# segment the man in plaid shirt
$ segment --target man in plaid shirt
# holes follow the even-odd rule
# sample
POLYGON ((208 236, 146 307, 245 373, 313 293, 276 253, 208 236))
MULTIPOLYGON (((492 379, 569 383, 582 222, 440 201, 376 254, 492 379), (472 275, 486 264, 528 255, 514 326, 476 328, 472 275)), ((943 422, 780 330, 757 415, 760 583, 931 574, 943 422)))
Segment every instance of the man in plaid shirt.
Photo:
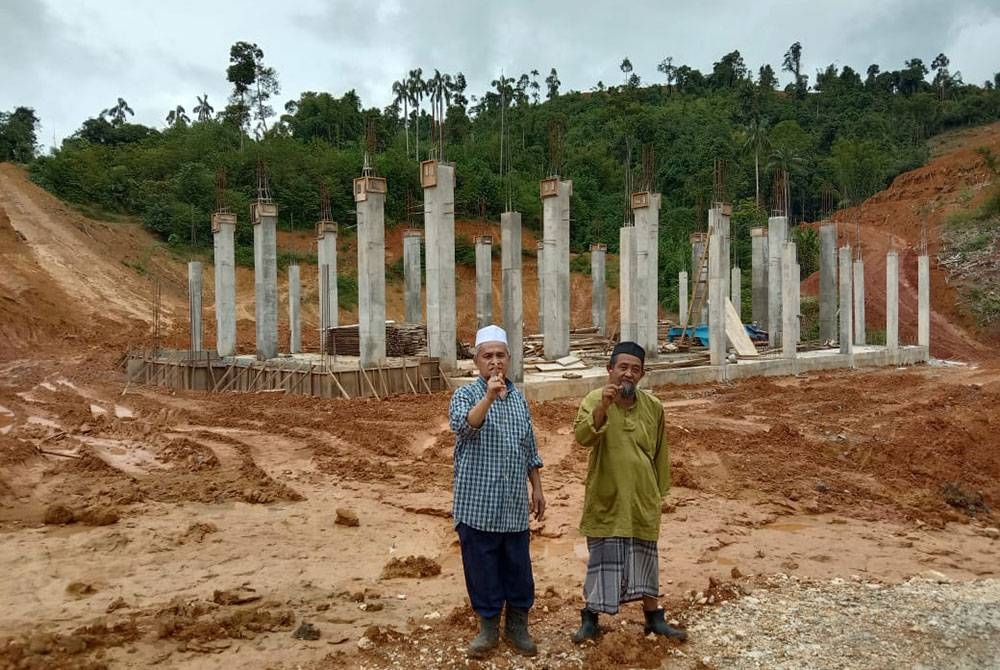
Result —
POLYGON ((449 410, 450 425, 457 437, 454 458, 454 491, 453 518, 460 542, 466 584, 471 603, 480 620, 480 630, 467 649, 468 657, 481 658, 498 645, 501 612, 506 604, 504 636, 520 654, 534 656, 538 649, 528 633, 527 616, 534 601, 534 586, 529 553, 529 512, 539 520, 544 517, 545 504, 539 472, 542 465, 536 446, 530 414, 525 398, 505 376, 509 355, 505 330, 496 326, 488 326, 477 331, 474 361, 480 374, 475 381, 456 390, 452 397, 449 410), (529 498, 528 481, 532 484, 529 498))

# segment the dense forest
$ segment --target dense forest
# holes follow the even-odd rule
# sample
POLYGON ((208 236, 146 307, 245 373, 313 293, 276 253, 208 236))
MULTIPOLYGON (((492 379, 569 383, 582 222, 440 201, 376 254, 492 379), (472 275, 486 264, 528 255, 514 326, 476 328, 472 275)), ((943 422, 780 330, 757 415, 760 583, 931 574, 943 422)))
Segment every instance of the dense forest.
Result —
MULTIPOLYGON (((257 196, 257 163, 263 160, 282 227, 309 228, 319 219, 321 187, 329 192, 332 215, 348 231, 353 223, 352 179, 361 173, 367 152, 376 173, 388 179, 387 217, 390 225, 407 223, 407 201, 419 203, 418 160, 436 157, 457 163, 456 212, 459 217, 497 219, 509 202, 532 228, 540 227, 539 179, 554 174, 573 180, 571 245, 578 253, 597 240, 617 249, 618 227, 627 216, 626 189, 640 180, 642 149, 652 153, 652 188, 664 194, 661 215, 661 273, 666 282, 689 263, 688 233, 705 227, 705 211, 712 200, 716 161, 724 160, 723 198, 734 205, 735 260, 748 267, 749 227, 763 222, 772 205, 773 179, 780 170, 789 174, 789 215, 793 223, 819 219, 831 209, 857 203, 884 187, 896 175, 925 162, 927 137, 946 129, 1000 119, 1000 74, 981 85, 965 83, 942 53, 928 64, 914 57, 895 70, 872 64, 863 72, 832 65, 809 76, 801 67, 803 46, 795 42, 784 55, 779 69, 792 82, 782 88, 771 65, 752 71, 737 50, 723 55, 707 74, 666 57, 651 75, 637 73, 628 58, 622 59, 620 82, 598 82, 588 91, 562 91, 557 70, 499 77, 478 96, 468 91, 464 75, 414 69, 392 85, 393 103, 384 109, 365 109, 357 93, 304 92, 275 113, 280 79, 255 43, 234 43, 225 75, 233 87, 229 100, 217 111, 205 95, 197 96, 189 115, 183 103, 166 112, 163 129, 131 123, 132 110, 124 98, 82 123, 82 127, 49 155, 35 157, 34 111, 22 108, 0 116, 0 159, 29 162, 32 179, 62 198, 103 211, 139 216, 146 226, 174 245, 210 245, 210 214, 218 207, 217 174, 225 173, 224 203, 246 223, 250 201, 257 196), (506 177, 500 175, 502 145, 506 177)), ((810 239, 803 239, 803 272, 810 271, 810 239)), ((250 244, 250 226, 238 226, 241 244, 250 244)), ((419 214, 408 223, 420 226, 419 214)))

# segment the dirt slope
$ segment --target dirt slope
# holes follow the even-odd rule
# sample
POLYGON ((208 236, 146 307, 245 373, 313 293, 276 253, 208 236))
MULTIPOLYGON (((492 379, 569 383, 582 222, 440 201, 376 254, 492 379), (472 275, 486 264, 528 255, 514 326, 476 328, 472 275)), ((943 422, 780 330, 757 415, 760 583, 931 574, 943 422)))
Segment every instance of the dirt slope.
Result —
MULTIPOLYGON (((970 316, 958 307, 956 289, 949 284, 946 270, 937 266, 936 255, 941 248, 942 227, 950 213, 979 205, 990 182, 990 173, 977 149, 983 146, 1000 155, 1000 122, 974 129, 968 129, 936 139, 932 144, 934 157, 924 166, 898 176, 887 189, 874 195, 859 206, 839 211, 832 219, 838 223, 838 243, 858 248, 857 227, 860 223, 860 247, 865 266, 865 294, 866 318, 869 329, 885 330, 885 253, 893 248, 900 254, 900 337, 902 342, 915 342, 917 319, 917 258, 924 234, 931 259, 931 354, 936 357, 975 360, 992 355, 991 342, 985 334, 978 333, 970 316)), ((808 295, 818 294, 818 275, 804 280, 803 292, 808 295)))

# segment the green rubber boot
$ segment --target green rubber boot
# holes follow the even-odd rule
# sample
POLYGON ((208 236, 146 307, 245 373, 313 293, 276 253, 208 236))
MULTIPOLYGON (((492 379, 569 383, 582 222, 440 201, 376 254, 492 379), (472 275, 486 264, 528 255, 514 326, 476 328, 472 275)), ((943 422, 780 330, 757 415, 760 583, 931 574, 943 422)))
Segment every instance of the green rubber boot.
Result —
POLYGON ((504 629, 504 637, 515 649, 520 654, 526 656, 535 656, 538 648, 529 633, 527 623, 528 611, 513 608, 508 605, 506 609, 506 615, 504 629))
POLYGON ((480 629, 475 638, 471 641, 466 650, 466 656, 469 658, 482 658, 498 646, 499 638, 499 629, 500 615, 498 614, 493 617, 479 617, 480 625, 480 629))

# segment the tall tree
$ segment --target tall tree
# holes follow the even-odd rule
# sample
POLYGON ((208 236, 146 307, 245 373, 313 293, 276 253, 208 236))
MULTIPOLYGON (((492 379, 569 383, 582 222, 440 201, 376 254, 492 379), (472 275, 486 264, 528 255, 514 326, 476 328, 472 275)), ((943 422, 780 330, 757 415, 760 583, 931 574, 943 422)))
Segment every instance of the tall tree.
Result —
POLYGON ((775 89, 777 82, 777 78, 773 69, 768 63, 759 68, 758 75, 758 84, 761 90, 767 92, 773 91, 775 89))
POLYGON ((797 98, 803 99, 807 91, 807 76, 801 74, 801 61, 802 47, 799 42, 795 42, 789 47, 784 56, 782 69, 791 73, 794 77, 793 88, 797 98))
POLYGON ((533 104, 538 104, 540 96, 540 85, 537 78, 541 73, 536 69, 530 70, 531 80, 529 87, 531 91, 531 96, 533 104))
POLYGON ((944 53, 940 53, 932 60, 931 69, 935 71, 935 76, 933 81, 933 85, 940 90, 940 98, 943 100, 945 96, 945 86, 951 84, 951 77, 948 68, 950 61, 944 53))
POLYGON ((760 193, 760 155, 770 147, 770 142, 768 134, 769 123, 767 117, 754 117, 743 128, 743 141, 742 148, 746 151, 752 150, 754 154, 755 168, 755 201, 758 208, 763 208, 760 193))
POLYGON ((559 80, 556 68, 551 68, 550 73, 545 80, 547 87, 547 99, 551 100, 555 98, 559 95, 559 86, 561 85, 561 81, 559 80))
POLYGON ((169 111, 166 117, 166 121, 169 126, 183 126, 190 122, 190 118, 186 115, 185 108, 181 105, 177 105, 174 109, 169 111))
POLYGON ((193 109, 193 113, 196 113, 198 122, 211 120, 212 116, 214 112, 214 108, 209 103, 207 93, 202 96, 196 96, 198 104, 193 109))
POLYGON ((665 75, 667 82, 668 94, 672 92, 673 85, 676 75, 677 68, 672 64, 673 58, 672 56, 668 56, 659 63, 657 67, 658 71, 665 75))
POLYGON ((626 56, 620 64, 620 68, 624 75, 624 84, 628 87, 630 75, 633 70, 633 66, 629 58, 626 56))
POLYGON ((250 120, 251 112, 258 123, 257 127, 267 131, 267 119, 275 114, 269 103, 271 96, 280 93, 280 87, 275 70, 265 65, 263 61, 264 55, 262 49, 254 43, 239 41, 230 48, 230 65, 227 69, 227 79, 235 88, 230 100, 235 109, 233 111, 240 122, 241 127, 246 127, 250 120))
POLYGON ((18 107, 11 113, 0 112, 0 161, 13 161, 25 163, 30 161, 35 155, 37 146, 37 127, 39 120, 32 108, 18 107))
POLYGON ((415 129, 415 158, 420 161, 419 146, 419 124, 421 112, 421 103, 423 98, 426 93, 426 83, 422 74, 422 68, 417 68, 410 71, 407 82, 411 102, 415 107, 416 122, 415 129))
POLYGON ((392 92, 394 95, 394 104, 398 106, 402 104, 405 142, 407 157, 409 154, 409 132, 408 134, 409 118, 408 109, 410 100, 410 96, 406 78, 392 83, 392 92))
POLYGON ((128 116, 134 116, 134 111, 122 97, 119 97, 115 105, 102 111, 99 116, 102 118, 106 118, 110 121, 111 125, 117 127, 124 124, 128 116))

